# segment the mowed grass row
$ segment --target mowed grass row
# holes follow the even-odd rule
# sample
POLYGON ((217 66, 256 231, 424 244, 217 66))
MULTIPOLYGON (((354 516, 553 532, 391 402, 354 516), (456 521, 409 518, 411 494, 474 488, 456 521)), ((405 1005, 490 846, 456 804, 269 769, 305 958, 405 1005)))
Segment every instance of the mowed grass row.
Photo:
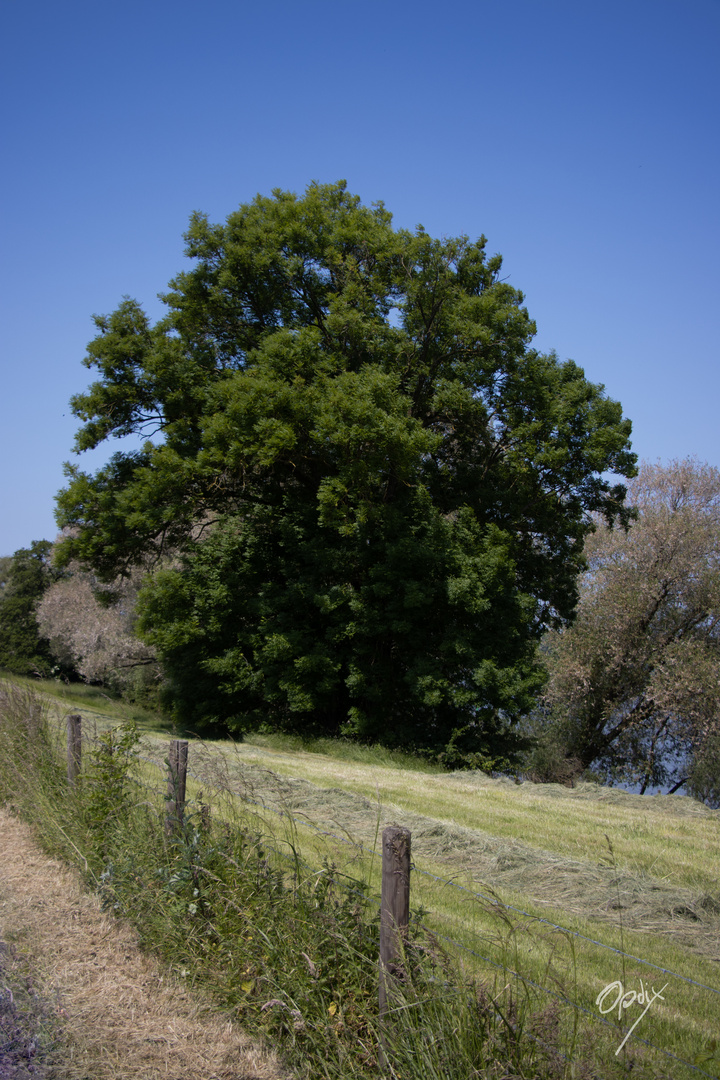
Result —
MULTIPOLYGON (((255 762, 277 774, 305 780, 323 788, 341 788, 409 814, 420 814, 456 827, 464 827, 569 857, 603 864, 608 859, 608 836, 612 843, 614 861, 620 869, 669 886, 685 887, 720 898, 720 811, 711 810, 691 798, 680 796, 641 796, 591 783, 574 788, 499 780, 474 772, 447 773, 425 766, 420 770, 416 759, 382 750, 317 740, 311 753, 303 740, 255 735, 240 743, 204 741, 250 763, 255 762)), ((103 726, 131 718, 149 735, 170 729, 154 714, 110 700, 95 689, 48 683, 54 694, 58 716, 76 708, 103 726)))
MULTIPOLYGON (((642 1009, 638 1008, 604 1017, 616 1030, 607 1033, 598 1022, 597 994, 609 983, 620 980, 628 991, 657 990, 665 987, 662 998, 637 1029, 638 1035, 690 1062, 718 1034, 720 995, 624 957, 615 949, 718 990, 718 962, 690 952, 686 945, 676 943, 673 933, 656 934, 624 928, 619 920, 602 922, 577 916, 559 905, 539 904, 521 890, 509 890, 478 881, 462 871, 450 873, 446 857, 434 860, 426 855, 418 859, 412 878, 411 903, 414 910, 422 909, 421 919, 448 945, 448 939, 462 948, 450 947, 467 969, 492 980, 498 975, 497 964, 524 977, 523 986, 541 1008, 552 1002, 564 1002, 565 1022, 569 1022, 567 999, 584 1010, 581 1024, 590 1025, 615 1049, 642 1009), (604 949, 585 938, 592 938, 610 947, 604 949), (567 932, 558 931, 551 924, 560 924, 567 932)), ((316 867, 329 858, 352 877, 364 877, 379 891, 379 857, 372 847, 363 852, 320 833, 293 814, 292 842, 298 844, 304 859, 316 867)), ((342 836, 341 814, 326 823, 327 830, 342 836)), ((190 791, 196 793, 203 785, 191 780, 190 791)), ((282 811, 273 832, 281 834, 282 811)), ((614 993, 606 999, 605 1008, 616 998, 614 993)), ((256 800, 263 793, 255 787, 256 800)))
MULTIPOLYGON (((691 1062, 718 1033, 719 995, 591 944, 573 931, 717 990, 720 943, 713 905, 718 899, 717 856, 720 843, 720 815, 684 798, 640 797, 591 785, 572 790, 495 780, 475 774, 446 774, 406 767, 411 764, 375 750, 317 744, 311 753, 288 740, 258 737, 241 744, 191 742, 190 768, 214 760, 213 784, 190 777, 187 796, 194 801, 201 792, 219 817, 236 814, 227 799, 238 792, 262 805, 263 827, 279 840, 279 849, 301 851, 304 862, 317 868, 330 861, 342 872, 379 887, 379 859, 372 854, 380 828, 387 823, 435 822, 435 856, 427 845, 415 858, 411 904, 434 931, 466 948, 457 952, 466 966, 497 982, 499 964, 524 976, 526 989, 542 1006, 568 998, 581 1012, 561 1006, 564 1025, 578 1021, 596 1033, 601 1054, 611 1054, 642 1010, 639 1006, 604 1017, 615 1030, 599 1027, 596 997, 605 985, 620 980, 627 991, 666 987, 635 1030, 639 1036, 691 1062), (510 889, 501 882, 504 875, 479 880, 457 849, 457 830, 467 830, 470 849, 474 838, 507 843, 507 860, 522 855, 510 889), (608 910, 580 915, 567 892, 568 865, 574 860, 580 896, 584 869, 601 868, 617 900, 608 910), (638 930, 622 922, 629 874, 651 900, 657 892, 659 912, 638 930), (666 909, 673 889, 687 900, 684 915, 666 909), (347 791, 371 805, 347 808, 347 791), (276 778, 290 779, 301 791, 283 788, 276 778), (559 856, 563 882, 557 886, 558 865, 547 854, 559 856), (314 814, 312 783, 320 793, 314 814), (534 895, 538 880, 544 880, 540 899, 534 895), (549 923, 557 923, 572 933, 555 930, 549 923), (529 887, 523 887, 523 859, 529 887), (318 827, 342 839, 321 835, 318 827), (456 844, 444 845, 447 834, 456 844)), ((101 727, 119 721, 115 705, 85 702, 74 705, 101 727)), ((143 762, 140 777, 161 795, 162 779, 156 768, 143 762)), ((146 750, 161 764, 166 740, 158 742, 156 731, 148 731, 146 750)), ((663 1066, 674 1076, 699 1074, 667 1061, 663 1066)), ((716 1063, 705 1061, 702 1069, 713 1076, 716 1063)))
POLYGON ((492 778, 477 772, 435 773, 341 760, 328 753, 284 752, 272 746, 273 740, 256 736, 238 747, 239 756, 261 761, 275 772, 309 781, 322 787, 340 787, 415 815, 420 814, 455 826, 466 827, 570 857, 597 862, 607 860, 610 835, 616 864, 628 872, 642 874, 664 883, 720 894, 720 811, 714 811, 689 798, 678 796, 639 796, 594 784, 583 784, 574 789, 492 778))
MULTIPOLYGON (((412 876, 412 906, 426 924, 453 953, 467 970, 495 982, 500 971, 540 1008, 559 1003, 566 1025, 578 1019, 569 1004, 580 1006, 580 1025, 591 1030, 606 1052, 613 1053, 643 1007, 613 1010, 601 1018, 596 1002, 598 993, 609 983, 621 981, 626 992, 663 992, 636 1030, 639 1036, 691 1063, 709 1041, 717 1036, 720 995, 677 977, 681 975, 707 987, 717 988, 717 962, 707 957, 693 954, 671 934, 656 934, 624 928, 620 919, 601 923, 569 912, 559 904, 537 903, 522 890, 498 889, 463 872, 450 873, 446 855, 435 860, 425 855, 412 876), (637 962, 621 953, 647 960, 654 968, 637 962)), ((255 774, 250 796, 255 807, 261 806, 266 829, 283 846, 301 851, 303 859, 314 869, 330 862, 350 878, 365 878, 378 893, 380 869, 377 838, 385 817, 382 802, 377 807, 375 834, 360 847, 342 824, 342 806, 320 831, 289 807, 272 810, 272 772, 268 770, 264 786, 262 772, 255 774)), ((220 795, 219 815, 233 813, 221 808, 232 788, 231 769, 227 770, 224 783, 218 769, 214 796, 220 795)), ((213 744, 214 753, 257 759, 254 748, 213 744)), ((207 782, 189 778, 189 798, 214 799, 207 782)), ((158 768, 143 764, 145 782, 158 784, 158 768)), ((367 766, 341 765, 344 774, 367 770, 367 766)), ((193 748, 202 761, 209 748, 198 741, 193 748)), ((517 798, 521 792, 498 785, 507 799, 517 798)), ((604 1000, 606 1010, 618 995, 615 991, 604 1000)), ((260 758, 277 762, 277 750, 260 758)), ((408 812, 417 813, 417 805, 410 796, 408 812)), ((421 782, 412 772, 404 771, 401 776, 421 782)), ((304 761, 312 754, 288 754, 304 761)), ((678 1062, 671 1062, 675 1075, 680 1075, 678 1062)), ((383 779, 375 776, 377 794, 383 779)), ((311 762, 312 772, 317 777, 317 762, 311 762)), ((606 840, 603 859, 610 856, 606 840)))

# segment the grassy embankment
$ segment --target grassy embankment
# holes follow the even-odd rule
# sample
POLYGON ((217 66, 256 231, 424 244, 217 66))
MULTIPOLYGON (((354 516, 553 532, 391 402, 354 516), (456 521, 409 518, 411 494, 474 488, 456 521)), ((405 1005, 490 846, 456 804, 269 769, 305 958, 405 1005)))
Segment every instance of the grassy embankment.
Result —
MULTIPOLYGON (((412 907, 424 909, 422 923, 473 952, 448 946, 470 977, 480 978, 503 1011, 499 1029, 484 1031, 485 1044, 497 1040, 495 1060, 501 1060, 500 1040, 512 1032, 528 1035, 510 1076, 579 1076, 601 1066, 604 1077, 634 1061, 635 1075, 699 1075, 660 1055, 625 1050, 617 1057, 614 1051, 643 1008, 632 1004, 618 1022, 618 1013, 604 1017, 614 1028, 598 1025, 597 995, 605 985, 620 979, 627 991, 666 987, 635 1030, 639 1036, 692 1063, 717 1034, 718 995, 678 976, 719 990, 720 900, 717 872, 720 841, 720 816, 683 797, 641 798, 587 784, 574 790, 496 780, 474 773, 445 774, 420 768, 418 762, 378 750, 257 737, 243 743, 191 742, 189 799, 211 804, 215 823, 242 819, 265 846, 270 831, 296 860, 293 873, 318 893, 329 888, 342 920, 361 918, 339 895, 342 875, 378 886, 377 835, 386 823, 406 824, 413 831, 412 907), (551 922, 655 965, 667 974, 552 927, 551 922), (503 964, 545 989, 541 991, 487 963, 503 964), (539 1039, 575 1062, 537 1050, 539 1039)), ((334 983, 320 993, 318 969, 328 970, 342 957, 328 958, 322 937, 282 958, 271 994, 266 958, 247 964, 225 989, 225 1000, 248 1022, 261 1021, 271 1035, 284 1033, 302 1056, 324 1041, 308 1035, 307 1002, 301 1009, 292 981, 308 982, 336 1047, 339 1075, 352 1075, 348 1062, 358 1058, 356 1075, 374 1075, 369 998, 373 995, 372 944, 351 939, 344 925, 343 964, 355 952, 365 952, 353 989, 334 983), (344 1028, 355 1033, 355 1052, 342 1046, 344 1028), (270 1016, 283 1011, 284 1023, 270 1016)), ((187 943, 187 909, 194 905, 177 890, 173 900, 184 920, 173 947, 164 946, 167 961, 199 983, 227 980, 215 956, 203 969, 200 931, 194 926, 199 951, 187 943)), ((167 738, 155 717, 135 715, 144 732, 137 777, 146 787, 143 798, 162 811, 162 776, 150 762, 163 763, 167 738)), ((108 853, 89 857, 90 840, 74 835, 70 846, 47 817, 43 829, 47 839, 72 857, 87 859, 115 904, 131 915, 123 889, 110 881, 108 853)), ((81 699, 62 689, 49 712, 57 717, 76 709, 101 732, 122 720, 123 708, 87 691, 81 699)), ((443 964, 419 976, 417 996, 398 1015, 415 1015, 418 1029, 427 1028, 428 989, 458 980, 439 973, 443 964)), ((417 1072, 398 1071, 403 1076, 492 1075, 489 1060, 481 1073, 444 1072, 421 1063, 432 1038, 409 1052, 417 1072)), ((155 946, 162 920, 144 909, 148 945, 155 946)), ((700 1068, 715 1076, 717 1063, 706 1059, 700 1068)), ((505 1045, 506 1060, 516 1051, 505 1045)))

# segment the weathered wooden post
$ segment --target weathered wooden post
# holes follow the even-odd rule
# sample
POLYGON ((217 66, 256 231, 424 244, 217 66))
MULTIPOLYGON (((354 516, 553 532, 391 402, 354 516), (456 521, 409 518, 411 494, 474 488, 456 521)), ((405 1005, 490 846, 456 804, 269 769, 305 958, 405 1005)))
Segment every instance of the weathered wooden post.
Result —
POLYGON ((81 768, 81 761, 82 719, 79 714, 68 714, 67 719, 67 772, 68 782, 71 787, 75 787, 81 768))
POLYGON ((182 824, 184 813, 188 750, 188 741, 172 740, 168 760, 167 808, 165 826, 166 835, 170 835, 178 830, 182 824))
POLYGON ((380 1063, 384 1066, 386 1049, 383 1033, 384 1020, 393 983, 397 977, 402 975, 403 943, 406 937, 409 920, 411 849, 411 832, 403 827, 388 827, 382 831, 382 870, 379 979, 379 1005, 381 1032, 380 1063))

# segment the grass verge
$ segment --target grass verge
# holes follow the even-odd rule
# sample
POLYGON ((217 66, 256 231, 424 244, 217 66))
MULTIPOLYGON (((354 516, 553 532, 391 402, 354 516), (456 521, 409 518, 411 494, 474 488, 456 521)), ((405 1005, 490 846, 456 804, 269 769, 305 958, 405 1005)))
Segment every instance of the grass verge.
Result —
POLYGON ((147 947, 158 953, 182 978, 212 994, 218 1007, 239 1018, 246 1027, 280 1043, 300 1074, 311 1077, 486 1078, 490 1080, 562 1080, 619 1076, 683 1076, 630 1047, 616 1058, 617 1030, 583 1026, 576 1003, 579 965, 569 944, 568 963, 541 957, 530 962, 524 927, 501 905, 484 914, 476 901, 467 901, 465 914, 475 942, 483 934, 499 959, 493 975, 455 960, 424 911, 415 911, 384 1032, 386 1062, 379 1061, 380 1029, 377 1014, 377 898, 371 883, 378 870, 356 848, 339 858, 337 846, 284 815, 260 808, 221 782, 213 788, 190 787, 191 801, 181 830, 169 836, 164 829, 165 803, 149 767, 138 761, 132 726, 105 732, 85 759, 81 785, 69 790, 59 756, 58 731, 38 702, 21 690, 6 691, 0 707, 0 797, 33 823, 47 848, 80 868, 87 882, 99 890, 107 909, 132 920, 147 947), (535 976, 539 962, 557 993, 550 999, 527 978, 516 978, 505 969, 535 976))

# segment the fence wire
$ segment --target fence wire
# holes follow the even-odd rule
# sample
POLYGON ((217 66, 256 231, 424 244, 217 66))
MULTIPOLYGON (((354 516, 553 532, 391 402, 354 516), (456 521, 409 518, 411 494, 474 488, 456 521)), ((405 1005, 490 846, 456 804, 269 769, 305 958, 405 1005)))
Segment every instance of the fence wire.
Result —
MULTIPOLYGON (((720 990, 631 954, 541 917, 532 914, 449 879, 442 878, 413 864, 412 868, 415 872, 489 903, 496 908, 508 911, 621 956, 720 996, 720 990)), ((429 928, 419 924, 437 940, 504 972, 570 1008, 582 1013, 594 1022, 612 1030, 615 1026, 602 1016, 598 1015, 564 995, 550 989, 509 967, 451 938, 437 933, 429 928)), ((293 816, 289 810, 276 810, 268 806, 261 800, 230 790, 232 797, 291 821, 294 825, 309 828, 319 835, 351 847, 365 855, 371 854, 363 844, 322 828, 311 821, 293 816)), ((713 1074, 638 1035, 632 1031, 630 1037, 635 1041, 711 1080, 716 1080, 717 1074, 713 1074)), ((189 768, 186 774, 205 787, 227 794, 227 790, 189 768)), ((346 891, 356 894, 364 900, 372 899, 372 895, 342 882, 337 884, 346 891)), ((138 755, 136 759, 163 772, 163 766, 153 759, 138 755)), ((312 873, 314 868, 295 856, 302 867, 312 873)), ((159 792, 152 784, 138 781, 150 790, 159 792)), ((278 851, 280 857, 290 859, 290 856, 278 851)), ((379 898, 376 894, 375 900, 379 905, 379 898)))
MULTIPOLYGON (((674 971, 659 966, 645 959, 633 955, 571 929, 503 902, 496 898, 464 886, 453 880, 439 877, 413 863, 412 869, 417 873, 464 892, 477 899, 481 899, 495 906, 522 916, 531 921, 541 923, 553 929, 585 941, 598 947, 631 960, 720 996, 720 990, 706 985, 674 971)), ((361 842, 357 842, 324 829, 309 820, 295 817, 287 810, 270 810, 279 817, 285 817, 296 825, 311 829, 318 834, 354 848, 365 854, 369 854, 368 850, 361 842)), ((231 791, 233 797, 266 810, 270 809, 261 801, 231 791)), ((223 790, 206 778, 188 769, 188 774, 200 783, 216 790, 223 790)), ((161 770, 161 765, 151 759, 143 757, 139 759, 161 770)), ((453 942, 459 949, 467 948, 460 943, 453 942)))

